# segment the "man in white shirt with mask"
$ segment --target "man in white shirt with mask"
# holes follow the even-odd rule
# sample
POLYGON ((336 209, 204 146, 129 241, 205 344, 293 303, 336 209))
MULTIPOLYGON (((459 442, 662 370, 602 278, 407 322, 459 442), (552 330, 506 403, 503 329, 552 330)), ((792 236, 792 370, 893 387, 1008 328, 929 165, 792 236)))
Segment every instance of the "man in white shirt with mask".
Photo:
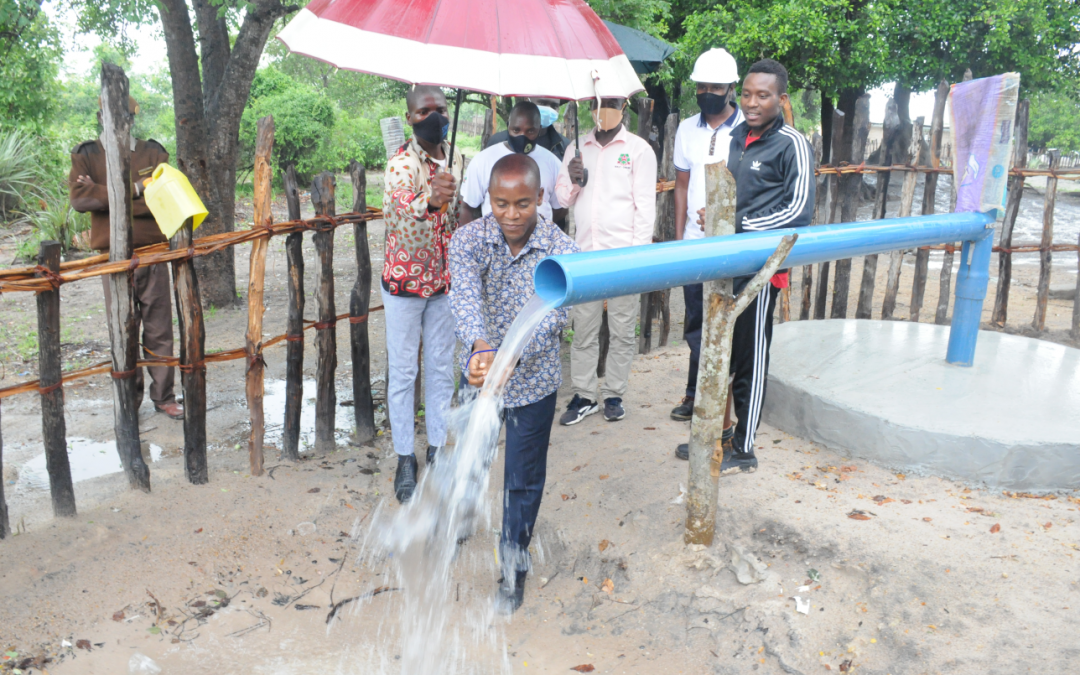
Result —
MULTIPOLYGON (((727 160, 732 129, 744 120, 742 113, 734 102, 734 88, 739 79, 737 65, 734 59, 724 48, 714 48, 700 55, 690 77, 696 84, 698 106, 702 112, 681 122, 676 135, 674 158, 676 177, 674 193, 676 240, 704 238, 704 234, 698 222, 698 211, 706 205, 705 165, 727 160)), ((703 309, 703 285, 696 284, 683 287, 685 307, 684 337, 691 349, 687 386, 684 399, 670 414, 673 419, 683 421, 692 420, 702 333, 703 309)), ((723 437, 725 450, 730 446, 733 428, 727 415, 723 437)), ((681 459, 688 459, 688 445, 681 444, 675 454, 681 459)))
POLYGON ((555 195, 555 186, 561 166, 561 160, 537 143, 541 128, 541 113, 534 103, 522 100, 515 105, 508 118, 508 136, 505 142, 489 146, 470 161, 462 184, 460 209, 458 222, 463 225, 492 212, 488 192, 491 171, 495 163, 504 156, 515 153, 526 154, 536 162, 541 173, 542 202, 536 210, 553 222, 565 218, 567 209, 563 208, 555 195))

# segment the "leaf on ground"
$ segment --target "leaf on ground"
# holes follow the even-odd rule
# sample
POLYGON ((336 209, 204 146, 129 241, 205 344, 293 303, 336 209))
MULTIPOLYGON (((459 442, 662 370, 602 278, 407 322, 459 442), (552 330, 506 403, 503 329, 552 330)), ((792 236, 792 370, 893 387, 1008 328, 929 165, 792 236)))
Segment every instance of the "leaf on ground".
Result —
POLYGON ((319 487, 310 488, 307 492, 310 494, 318 493, 322 491, 319 487))
POLYGON ((990 533, 998 533, 1001 529, 1001 528, 1000 524, 996 523, 990 528, 990 533))
POLYGON ((203 532, 203 528, 199 528, 195 530, 194 533, 201 533, 203 532))
POLYGON ((148 628, 148 633, 156 635, 161 633, 161 628, 155 625, 148 628))
POLYGON ((853 465, 844 465, 840 467, 840 472, 845 473, 855 472, 858 471, 857 466, 853 465))
POLYGON ((126 617, 125 612, 122 610, 115 612, 112 616, 112 620, 118 622, 124 620, 126 617))
POLYGON ((198 600, 190 604, 190 607, 196 608, 200 608, 206 606, 206 602, 202 600, 198 600))
POLYGON ((887 504, 888 503, 895 502, 895 500, 887 497, 883 495, 879 495, 872 497, 872 500, 879 505, 887 504))
POLYGON ((600 481, 601 480, 604 480, 610 477, 609 476, 608 474, 603 474, 599 476, 600 481))
POLYGON ((971 512, 977 513, 981 513, 985 510, 981 507, 967 507, 966 511, 971 512))
POLYGON ((1050 529, 1052 526, 1052 522, 1047 521, 1043 526, 1044 529, 1050 529))
POLYGON ((872 518, 863 511, 859 510, 853 510, 847 514, 847 517, 851 519, 858 520, 866 521, 872 518))
POLYGON ((852 662, 850 659, 844 661, 839 664, 839 668, 840 672, 849 672, 852 666, 852 662))
POLYGON ((614 587, 613 581, 607 577, 601 586, 601 590, 609 594, 613 593, 614 587))
POLYGON ((913 503, 911 500, 903 499, 900 501, 904 504, 909 504, 913 503))
POLYGON ((644 430, 656 430, 656 428, 654 427, 644 427, 644 430))
POLYGON ((902 481, 907 479, 906 478, 905 474, 901 473, 896 473, 898 474, 895 474, 897 479, 902 481))
POLYGON ((933 518, 929 517, 924 517, 922 520, 925 522, 931 522, 933 518))
POLYGON ((570 670, 581 673, 593 672, 596 668, 591 664, 582 664, 571 668, 570 670))
POLYGON ((571 470, 574 472, 580 471, 579 470, 583 467, 579 465, 580 466, 576 466, 571 470))
POLYGON ((79 639, 76 643, 76 648, 83 649, 89 651, 93 648, 92 647, 90 641, 86 639, 79 639))
POLYGON ((561 494, 561 498, 564 502, 565 501, 569 499, 569 495, 565 494, 561 494))
POLYGON ((600 541, 598 545, 599 551, 602 552, 612 544, 609 540, 605 539, 600 541))

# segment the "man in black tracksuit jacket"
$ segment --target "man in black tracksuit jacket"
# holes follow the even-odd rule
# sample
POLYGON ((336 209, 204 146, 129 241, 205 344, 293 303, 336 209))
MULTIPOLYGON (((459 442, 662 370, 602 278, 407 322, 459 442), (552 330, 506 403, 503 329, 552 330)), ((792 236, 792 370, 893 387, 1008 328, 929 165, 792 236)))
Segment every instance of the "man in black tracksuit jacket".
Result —
MULTIPOLYGON (((769 58, 751 65, 742 87, 741 108, 746 120, 732 131, 728 165, 736 184, 736 233, 806 226, 811 223, 815 198, 815 187, 812 149, 802 134, 783 122, 781 104, 787 97, 787 72, 782 65, 769 58)), ((730 453, 726 453, 721 466, 721 476, 756 470, 757 460, 754 454, 754 441, 765 397, 774 310, 778 292, 789 284, 786 270, 774 276, 735 322, 731 364, 734 410, 738 419, 730 453)), ((751 276, 734 279, 734 290, 737 294, 747 285, 751 276)))

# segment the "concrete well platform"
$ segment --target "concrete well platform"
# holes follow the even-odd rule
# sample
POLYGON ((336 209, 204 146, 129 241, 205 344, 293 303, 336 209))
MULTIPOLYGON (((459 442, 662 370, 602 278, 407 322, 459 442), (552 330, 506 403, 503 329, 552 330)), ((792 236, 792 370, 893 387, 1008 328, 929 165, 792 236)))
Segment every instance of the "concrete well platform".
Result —
POLYGON ((775 326, 764 420, 784 431, 901 471, 936 475, 1016 490, 1046 490, 1080 488, 1080 350, 1038 340, 980 330, 973 368, 950 366, 945 360, 949 327, 905 322, 830 320, 791 322, 775 326))

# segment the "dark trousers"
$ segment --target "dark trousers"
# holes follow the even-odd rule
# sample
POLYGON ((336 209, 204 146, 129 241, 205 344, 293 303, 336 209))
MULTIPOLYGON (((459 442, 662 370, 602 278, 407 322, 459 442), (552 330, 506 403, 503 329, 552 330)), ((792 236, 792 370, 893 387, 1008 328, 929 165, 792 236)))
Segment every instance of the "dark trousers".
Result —
POLYGON ((546 478, 546 464, 549 440, 557 405, 557 392, 553 392, 541 400, 525 406, 506 409, 503 414, 506 430, 502 532, 500 547, 500 560, 504 575, 512 571, 528 571, 530 559, 528 551, 538 514, 546 478))
MULTIPOLYGON (((173 356, 172 287, 168 266, 163 263, 135 269, 132 279, 136 330, 142 329, 141 341, 145 358, 173 356)), ((174 368, 165 366, 148 367, 152 381, 150 388, 150 398, 157 406, 175 402, 174 383, 174 368)), ((136 374, 136 406, 141 405, 144 392, 144 382, 142 368, 138 368, 136 374)), ((106 313, 110 312, 111 302, 108 277, 102 276, 105 294, 106 313)))
POLYGON ((768 282, 762 290, 735 322, 731 357, 732 393, 734 400, 734 412, 738 419, 732 446, 736 452, 753 452, 756 432, 765 398, 773 323, 773 318, 778 290, 768 282))
POLYGON ((686 392, 686 396, 695 398, 702 336, 703 314, 703 284, 695 284, 683 287, 685 311, 684 324, 684 339, 690 347, 690 358, 686 392))

